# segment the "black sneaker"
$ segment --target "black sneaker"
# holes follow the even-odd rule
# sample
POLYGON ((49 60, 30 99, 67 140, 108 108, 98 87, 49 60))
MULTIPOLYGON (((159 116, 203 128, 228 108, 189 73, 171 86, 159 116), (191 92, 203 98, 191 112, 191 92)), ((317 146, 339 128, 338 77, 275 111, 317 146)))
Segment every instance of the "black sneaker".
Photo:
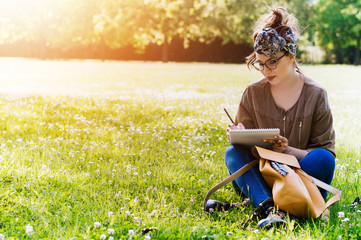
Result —
POLYGON ((213 213, 215 211, 226 211, 230 208, 231 204, 230 203, 226 203, 215 200, 209 199, 206 204, 206 208, 205 211, 211 213, 213 213))
POLYGON ((278 209, 277 209, 273 206, 271 207, 269 207, 266 211, 268 215, 267 217, 259 221, 257 225, 257 229, 269 229, 273 227, 274 226, 278 226, 282 225, 287 222, 285 220, 287 216, 287 213, 278 209))

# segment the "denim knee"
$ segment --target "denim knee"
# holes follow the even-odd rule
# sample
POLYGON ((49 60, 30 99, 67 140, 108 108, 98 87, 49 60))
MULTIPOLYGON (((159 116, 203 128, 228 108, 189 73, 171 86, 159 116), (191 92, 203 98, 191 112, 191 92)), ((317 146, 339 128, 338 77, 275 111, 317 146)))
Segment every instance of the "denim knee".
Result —
POLYGON ((229 156, 234 154, 233 153, 235 150, 233 145, 231 145, 228 147, 227 148, 225 152, 225 163, 228 168, 228 166, 230 161, 232 161, 232 157, 229 156))
POLYGON ((317 160, 319 165, 326 166, 330 169, 334 169, 335 167, 335 158, 333 154, 327 150, 325 149, 320 148, 312 150, 309 154, 311 158, 313 156, 317 156, 317 160))
POLYGON ((238 168, 244 165, 249 162, 250 156, 250 152, 249 148, 244 147, 239 145, 231 145, 226 149, 225 154, 225 163, 228 169, 229 169, 236 164, 238 168))

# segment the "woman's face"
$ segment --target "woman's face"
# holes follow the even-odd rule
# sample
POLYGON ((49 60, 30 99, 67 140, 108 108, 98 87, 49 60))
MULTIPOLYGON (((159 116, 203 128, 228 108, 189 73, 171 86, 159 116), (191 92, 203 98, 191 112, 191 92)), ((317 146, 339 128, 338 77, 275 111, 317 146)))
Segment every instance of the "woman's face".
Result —
POLYGON ((263 70, 260 71, 269 82, 273 85, 277 85, 283 82, 289 75, 290 74, 294 73, 294 64, 293 64, 295 60, 294 56, 290 53, 287 57, 283 51, 281 51, 271 58, 261 54, 256 53, 256 58, 255 63, 256 61, 259 65, 263 66, 263 70), (272 68, 277 67, 274 69, 270 69, 266 66, 268 66, 272 68))

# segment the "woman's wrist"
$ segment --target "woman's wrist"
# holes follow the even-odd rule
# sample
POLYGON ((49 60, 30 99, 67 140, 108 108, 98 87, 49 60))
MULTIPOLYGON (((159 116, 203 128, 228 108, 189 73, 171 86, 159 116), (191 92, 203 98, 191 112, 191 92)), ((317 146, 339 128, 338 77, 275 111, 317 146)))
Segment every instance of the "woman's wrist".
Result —
POLYGON ((305 157, 308 153, 306 150, 304 150, 288 146, 285 152, 284 153, 288 154, 293 155, 299 160, 300 160, 305 157))

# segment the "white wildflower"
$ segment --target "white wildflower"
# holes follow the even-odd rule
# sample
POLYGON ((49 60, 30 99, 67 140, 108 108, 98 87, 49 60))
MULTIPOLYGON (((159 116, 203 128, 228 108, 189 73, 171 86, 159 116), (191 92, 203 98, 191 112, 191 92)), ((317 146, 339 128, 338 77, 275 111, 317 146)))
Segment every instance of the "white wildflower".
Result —
POLYGON ((226 235, 229 236, 233 234, 233 232, 227 232, 226 235))
POLYGON ((115 230, 113 229, 108 229, 108 233, 111 235, 115 233, 115 230))
POLYGON ((135 231, 131 229, 128 231, 128 233, 130 236, 134 236, 135 235, 135 231))
POLYGON ((147 237, 146 235, 144 239, 147 240, 151 240, 151 238, 148 234, 147 237))
POLYGON ((193 233, 197 232, 197 226, 193 226, 195 227, 192 227, 192 231, 193 233))
POLYGON ((344 218, 345 216, 344 212, 338 212, 338 217, 340 218, 344 218))
POLYGON ((182 192, 184 192, 184 188, 182 186, 179 191, 182 192))
POLYGON ((95 228, 99 228, 101 226, 100 222, 95 222, 94 225, 95 228))
POLYGON ((129 216, 130 214, 130 212, 129 211, 125 211, 126 216, 129 216))
POLYGON ((113 236, 109 236, 108 240, 114 240, 114 237, 113 236))
POLYGON ((113 212, 111 211, 108 212, 108 216, 109 218, 113 217, 113 212))
POLYGON ((148 202, 149 200, 148 196, 147 198, 146 196, 144 199, 145 202, 148 202))
POLYGON ((33 228, 29 223, 27 226, 26 224, 26 234, 29 236, 33 234, 34 233, 33 228))
POLYGON ((340 221, 342 222, 348 222, 349 220, 349 218, 344 218, 344 219, 340 221))
POLYGON ((100 239, 106 240, 104 239, 106 239, 106 235, 104 234, 103 233, 100 237, 100 239))
POLYGON ((6 239, 5 238, 4 234, 0 234, 0 240, 6 239))

